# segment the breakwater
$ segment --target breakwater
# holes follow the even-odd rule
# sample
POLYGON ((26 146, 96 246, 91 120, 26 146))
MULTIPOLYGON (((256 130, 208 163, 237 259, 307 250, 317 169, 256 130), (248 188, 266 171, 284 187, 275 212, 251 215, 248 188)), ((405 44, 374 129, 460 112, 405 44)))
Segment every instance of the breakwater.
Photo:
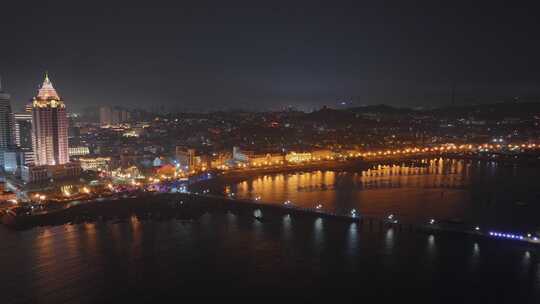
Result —
POLYGON ((33 215, 21 215, 3 214, 2 221, 4 225, 13 229, 29 229, 39 226, 48 226, 89 223, 99 221, 116 223, 127 221, 132 215, 142 221, 149 220, 156 221, 175 220, 196 221, 203 215, 207 213, 232 213, 244 218, 249 218, 264 223, 274 223, 282 221, 286 217, 292 219, 349 223, 356 225, 358 229, 366 229, 370 231, 386 231, 391 229, 395 232, 407 233, 450 234, 462 237, 481 239, 502 239, 515 242, 527 246, 537 247, 540 243, 536 235, 504 232, 472 226, 464 223, 439 222, 432 220, 424 224, 400 222, 395 214, 385 218, 378 218, 367 215, 361 215, 352 209, 350 213, 342 214, 325 211, 318 208, 304 208, 296 207, 290 204, 275 204, 264 202, 223 197, 219 196, 179 193, 177 194, 149 194, 138 197, 113 200, 94 201, 48 213, 33 215))

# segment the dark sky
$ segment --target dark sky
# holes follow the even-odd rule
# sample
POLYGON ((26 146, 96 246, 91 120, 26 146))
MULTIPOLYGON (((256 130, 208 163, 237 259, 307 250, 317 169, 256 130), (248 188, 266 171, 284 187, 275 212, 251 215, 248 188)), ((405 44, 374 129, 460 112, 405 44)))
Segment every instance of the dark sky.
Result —
POLYGON ((381 1, 184 1, 161 2, 148 0, 139 4, 134 1, 122 3, 112 0, 107 2, 87 1, 38 1, 34 3, 23 1, 3 2, 0 6, 0 72, 17 108, 33 97, 46 69, 70 109, 79 111, 86 105, 112 104, 148 108, 163 104, 167 109, 207 110, 231 108, 274 109, 287 105, 310 109, 324 105, 334 105, 343 100, 352 100, 357 104, 385 103, 402 106, 436 106, 449 103, 452 83, 456 82, 456 101, 462 104, 518 96, 523 99, 540 96, 540 46, 538 9, 531 7, 514 7, 510 1, 505 4, 490 3, 486 6, 467 4, 458 6, 450 1, 444 5, 432 0, 425 5, 412 1, 387 2, 381 1))

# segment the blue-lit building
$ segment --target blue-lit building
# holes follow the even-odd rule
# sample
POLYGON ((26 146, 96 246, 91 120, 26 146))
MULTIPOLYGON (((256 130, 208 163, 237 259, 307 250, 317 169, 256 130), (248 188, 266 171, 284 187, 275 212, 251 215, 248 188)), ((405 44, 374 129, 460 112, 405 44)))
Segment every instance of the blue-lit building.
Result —
POLYGON ((12 139, 12 113, 10 101, 10 94, 3 91, 2 87, 1 78, 0 80, 0 166, 3 167, 4 163, 4 153, 9 149, 13 142, 12 139))

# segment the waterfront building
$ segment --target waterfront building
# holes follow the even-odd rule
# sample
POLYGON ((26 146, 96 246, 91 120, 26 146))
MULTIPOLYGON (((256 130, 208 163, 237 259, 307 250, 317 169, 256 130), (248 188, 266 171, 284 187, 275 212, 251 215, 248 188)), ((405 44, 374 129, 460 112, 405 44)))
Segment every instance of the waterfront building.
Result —
POLYGON ((247 154, 241 151, 239 147, 235 146, 233 148, 232 156, 232 160, 235 162, 242 162, 247 163, 249 160, 249 158, 247 154))
POLYGON ((214 169, 224 169, 227 167, 226 164, 227 160, 230 160, 232 156, 230 152, 222 152, 220 153, 213 153, 210 157, 210 164, 209 168, 214 169))
POLYGON ((283 155, 275 154, 271 154, 267 153, 269 154, 259 155, 253 155, 253 156, 249 158, 249 162, 250 166, 255 167, 267 166, 280 165, 284 164, 285 159, 283 155))
POLYGON ((203 171, 205 171, 211 168, 212 162, 212 158, 211 156, 206 154, 203 154, 196 157, 196 164, 197 168, 203 171))
POLYGON ((360 150, 354 149, 344 149, 346 150, 342 150, 341 153, 343 156, 350 157, 357 157, 361 156, 361 154, 360 150))
POLYGON ((63 165, 69 163, 68 142, 68 122, 65 105, 58 95, 47 74, 42 85, 38 92, 37 96, 33 98, 32 105, 32 122, 33 146, 35 161, 35 165, 40 166, 49 165, 47 166, 63 165))
POLYGON ((316 161, 325 160, 330 160, 334 159, 335 155, 335 153, 330 150, 315 150, 311 152, 312 156, 312 160, 316 161))
POLYGON ((287 153, 285 157, 286 161, 290 163, 297 163, 308 162, 312 160, 312 154, 308 152, 303 153, 289 152, 291 153, 287 153))
POLYGON ((1 78, 0 81, 0 166, 4 166, 4 154, 12 144, 12 120, 11 116, 12 114, 10 100, 10 94, 3 91, 2 87, 1 78))

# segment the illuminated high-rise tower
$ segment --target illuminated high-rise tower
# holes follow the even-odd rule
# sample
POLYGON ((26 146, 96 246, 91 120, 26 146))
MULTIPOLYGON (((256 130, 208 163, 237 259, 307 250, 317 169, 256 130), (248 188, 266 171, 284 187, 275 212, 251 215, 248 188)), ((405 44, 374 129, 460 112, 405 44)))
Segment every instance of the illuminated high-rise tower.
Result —
POLYGON ((65 106, 53 86, 47 74, 45 74, 45 78, 37 96, 32 99, 32 144, 34 152, 35 165, 39 166, 44 165, 59 165, 69 163, 68 144, 68 121, 65 106))
POLYGON ((1 78, 0 80, 0 166, 3 166, 4 162, 4 154, 12 143, 12 133, 10 95, 2 90, 1 78))

